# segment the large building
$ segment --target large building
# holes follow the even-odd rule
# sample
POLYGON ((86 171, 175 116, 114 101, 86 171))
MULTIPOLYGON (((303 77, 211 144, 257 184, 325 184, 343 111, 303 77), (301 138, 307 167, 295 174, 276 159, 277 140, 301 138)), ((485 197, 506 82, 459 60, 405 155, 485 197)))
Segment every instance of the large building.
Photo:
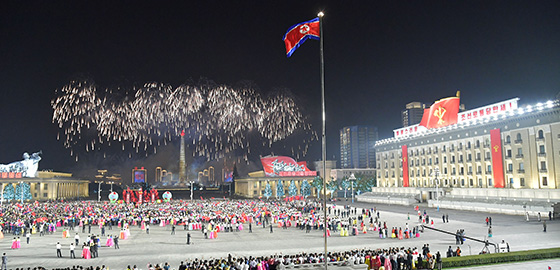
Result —
POLYGON ((432 188, 436 186, 446 188, 525 189, 557 189, 560 185, 560 105, 558 100, 521 107, 517 106, 518 98, 459 113, 457 124, 439 128, 429 129, 417 125, 394 130, 394 137, 378 141, 376 145, 378 186, 383 187, 403 187, 432 188))
POLYGON ((340 164, 341 168, 374 168, 376 163, 375 160, 375 143, 378 139, 378 131, 376 127, 368 126, 350 126, 340 129, 340 164))
POLYGON ((403 127, 413 126, 411 125, 419 124, 422 119, 422 116, 426 105, 424 103, 418 102, 411 102, 407 104, 406 105, 405 110, 401 111, 402 123, 403 127))
MULTIPOLYGON (((11 185, 17 187, 18 184, 23 183, 29 184, 29 190, 32 200, 44 201, 48 200, 75 199, 79 200, 80 198, 84 199, 89 197, 89 190, 88 188, 90 181, 72 177, 72 173, 67 173, 44 171, 38 171, 36 177, 26 178, 6 178, 1 180, 0 185, 1 190, 5 190, 7 185, 11 185)), ((5 196, 3 200, 8 200, 5 196)))

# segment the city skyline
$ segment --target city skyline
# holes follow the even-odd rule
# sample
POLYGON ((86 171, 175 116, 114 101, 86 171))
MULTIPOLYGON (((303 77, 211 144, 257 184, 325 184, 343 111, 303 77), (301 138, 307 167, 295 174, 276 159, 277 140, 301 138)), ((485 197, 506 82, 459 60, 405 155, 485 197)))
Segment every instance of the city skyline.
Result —
MULTIPOLYGON (((469 109, 516 97, 520 97, 520 105, 552 100, 560 90, 560 79, 557 75, 560 70, 560 20, 557 15, 560 4, 554 1, 531 2, 527 1, 422 2, 376 3, 364 2, 342 3, 327 1, 322 4, 291 2, 279 4, 190 3, 176 2, 164 3, 136 2, 132 5, 100 1, 95 3, 58 2, 54 3, 10 3, 2 10, 0 34, 4 41, 0 46, 2 52, 0 97, 4 102, 0 109, 4 119, 2 140, 0 144, 0 164, 20 159, 22 153, 43 150, 44 158, 39 168, 65 171, 87 166, 75 161, 57 138, 61 131, 52 122, 50 102, 55 96, 55 92, 77 76, 88 76, 102 87, 139 84, 154 81, 178 85, 190 79, 208 78, 219 84, 233 85, 244 80, 253 81, 265 95, 277 88, 288 88, 295 95, 316 131, 320 131, 320 94, 318 41, 309 40, 290 57, 286 58, 282 36, 291 25, 311 19, 320 11, 324 12, 325 67, 328 159, 339 156, 339 129, 345 126, 368 125, 379 127, 379 139, 391 137, 393 129, 402 127, 401 112, 410 101, 421 101, 428 106, 436 100, 453 95, 461 89, 461 103, 469 109)), ((315 140, 304 160, 320 160, 320 144, 315 140)), ((122 162, 133 166, 140 158, 130 161, 125 153, 122 162)), ((289 151, 283 152, 274 151, 278 155, 290 155, 289 151)), ((252 154, 266 156, 271 152, 256 153, 252 154)), ((170 157, 153 160, 174 160, 170 157)), ((203 162, 194 160, 188 165, 203 162)))

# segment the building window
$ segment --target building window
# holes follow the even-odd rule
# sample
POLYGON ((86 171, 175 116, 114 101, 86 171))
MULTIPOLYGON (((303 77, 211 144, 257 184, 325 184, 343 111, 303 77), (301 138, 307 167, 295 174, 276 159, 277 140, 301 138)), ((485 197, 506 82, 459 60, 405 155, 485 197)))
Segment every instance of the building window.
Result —
POLYGON ((43 197, 46 197, 44 198, 48 197, 48 193, 43 193, 43 197))
POLYGON ((488 178, 488 185, 489 187, 493 186, 492 179, 490 178, 488 178))
POLYGON ((457 185, 457 180, 455 179, 453 179, 453 185, 457 185))
POLYGON ((445 182, 445 186, 447 186, 449 183, 448 179, 444 179, 446 180, 443 182, 445 182))
POLYGON ((469 142, 471 141, 467 142, 467 149, 470 149, 471 147, 471 142, 469 142))
POLYGON ((542 161, 540 162, 541 170, 541 171, 546 172, 547 168, 546 167, 546 161, 542 161))
POLYGON ((516 143, 521 143, 522 141, 521 134, 519 133, 517 133, 516 138, 516 143))
POLYGON ((482 178, 480 178, 479 177, 478 182, 479 187, 482 187, 483 183, 482 185, 482 178))
POLYGON ((508 135, 507 134, 505 142, 508 144, 511 143, 511 137, 508 135))
POLYGON ((538 139, 544 139, 544 134, 543 130, 539 130, 538 133, 538 139))
POLYGON ((524 178, 520 178, 520 186, 523 186, 521 187, 525 186, 525 179, 524 178))
POLYGON ((487 173, 491 173, 492 171, 492 167, 493 166, 489 165, 487 167, 487 173))
POLYGON ((465 184, 465 180, 463 179, 461 179, 461 186, 464 186, 465 184))
POLYGON ((547 186, 548 185, 547 178, 548 177, 544 176, 542 178, 542 184, 543 186, 547 186))
POLYGON ((444 167, 444 174, 447 174, 447 167, 444 167))
POLYGON ((473 186, 473 179, 472 178, 468 181, 470 182, 470 186, 473 186))
POLYGON ((509 163, 511 164, 508 164, 508 168, 507 171, 511 173, 513 170, 513 164, 509 163))
POLYGON ((540 145, 539 148, 539 154, 545 154, 545 146, 544 145, 540 145))
POLYGON ((506 157, 511 158, 512 157, 512 153, 511 149, 508 149, 506 152, 506 157))

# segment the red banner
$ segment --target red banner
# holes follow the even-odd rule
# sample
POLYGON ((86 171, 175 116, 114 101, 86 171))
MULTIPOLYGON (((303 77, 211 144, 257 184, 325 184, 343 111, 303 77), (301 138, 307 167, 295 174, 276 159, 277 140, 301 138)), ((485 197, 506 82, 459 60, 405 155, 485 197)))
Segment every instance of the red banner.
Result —
POLYGON ((402 145, 402 158, 403 176, 403 187, 409 187, 409 173, 408 158, 407 145, 402 145))
POLYGON ((310 171, 307 167, 306 162, 297 162, 292 158, 284 156, 276 156, 272 157, 265 157, 261 158, 261 162, 266 176, 270 177, 285 176, 312 176, 316 175, 316 171, 310 171))
POLYGON ((435 102, 429 109, 424 109, 423 116, 419 126, 423 126, 429 129, 433 128, 437 128, 444 127, 450 125, 456 124, 458 120, 458 115, 460 103, 459 97, 452 97, 448 98, 445 98, 435 102))
POLYGON ((490 131, 491 142, 492 162, 492 167, 494 182, 494 187, 499 188, 504 188, 503 161, 502 153, 501 136, 500 129, 494 129, 490 131))

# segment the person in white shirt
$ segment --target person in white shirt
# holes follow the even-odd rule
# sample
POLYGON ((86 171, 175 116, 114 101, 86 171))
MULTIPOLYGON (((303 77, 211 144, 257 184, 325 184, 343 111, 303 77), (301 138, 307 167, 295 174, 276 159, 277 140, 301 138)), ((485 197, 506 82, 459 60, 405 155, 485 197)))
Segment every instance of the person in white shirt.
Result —
POLYGON ((62 247, 60 243, 58 241, 56 246, 57 250, 57 257, 61 258, 62 257, 61 250, 62 247))
POLYGON ((74 243, 71 243, 70 246, 70 258, 76 258, 75 255, 75 247, 74 243))

